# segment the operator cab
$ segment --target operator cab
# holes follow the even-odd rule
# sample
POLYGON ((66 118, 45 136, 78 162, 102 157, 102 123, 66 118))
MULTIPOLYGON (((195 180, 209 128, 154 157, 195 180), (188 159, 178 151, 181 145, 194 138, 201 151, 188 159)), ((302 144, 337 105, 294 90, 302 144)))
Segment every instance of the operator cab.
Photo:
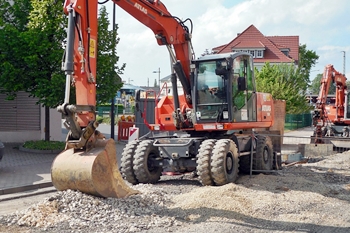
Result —
POLYGON ((197 123, 214 122, 233 122, 256 121, 256 113, 255 95, 255 83, 253 71, 253 57, 248 53, 240 53, 217 54, 204 56, 193 62, 195 66, 193 96, 196 119, 197 123))

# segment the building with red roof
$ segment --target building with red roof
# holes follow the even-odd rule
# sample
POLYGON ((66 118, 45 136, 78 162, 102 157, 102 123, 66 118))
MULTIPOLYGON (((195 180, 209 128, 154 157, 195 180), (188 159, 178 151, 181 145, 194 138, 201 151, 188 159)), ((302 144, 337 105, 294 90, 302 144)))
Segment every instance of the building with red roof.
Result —
POLYGON ((293 64, 298 65, 299 57, 299 36, 264 36, 254 25, 250 25, 247 29, 237 35, 237 37, 227 44, 212 48, 212 52, 219 54, 221 53, 238 52, 242 51, 251 53, 254 58, 254 63, 255 67, 259 69, 263 66, 265 62, 270 62, 270 64, 289 63, 293 64))

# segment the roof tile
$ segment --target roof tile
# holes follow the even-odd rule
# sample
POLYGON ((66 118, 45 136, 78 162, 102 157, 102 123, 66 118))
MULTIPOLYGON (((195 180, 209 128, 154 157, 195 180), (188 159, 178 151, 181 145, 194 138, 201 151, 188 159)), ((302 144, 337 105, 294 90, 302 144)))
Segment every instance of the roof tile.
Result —
POLYGON ((253 25, 251 25, 230 42, 228 44, 219 46, 211 49, 217 53, 225 53, 232 52, 233 48, 240 49, 253 49, 251 48, 260 49, 264 49, 264 58, 255 58, 254 60, 257 62, 264 62, 268 61, 273 62, 298 62, 299 58, 299 36, 265 36, 253 25), (289 57, 279 50, 284 48, 289 48, 289 57))

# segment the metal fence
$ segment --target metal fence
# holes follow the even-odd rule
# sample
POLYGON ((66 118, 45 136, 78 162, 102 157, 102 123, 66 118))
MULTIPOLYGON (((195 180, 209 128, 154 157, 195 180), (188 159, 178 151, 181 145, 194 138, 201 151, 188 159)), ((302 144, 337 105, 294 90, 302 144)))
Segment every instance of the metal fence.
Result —
POLYGON ((288 130, 293 130, 301 128, 308 127, 312 125, 312 114, 310 113, 305 113, 303 114, 286 114, 285 121, 285 129, 288 130))
POLYGON ((313 135, 313 127, 307 127, 296 130, 285 132, 283 136, 277 135, 269 135, 275 142, 274 137, 282 138, 282 144, 281 149, 282 161, 287 161, 287 163, 304 159, 312 161, 315 158, 321 159, 334 154, 339 153, 350 150, 350 143, 347 143, 346 138, 324 138, 325 143, 320 143, 312 137, 313 135))

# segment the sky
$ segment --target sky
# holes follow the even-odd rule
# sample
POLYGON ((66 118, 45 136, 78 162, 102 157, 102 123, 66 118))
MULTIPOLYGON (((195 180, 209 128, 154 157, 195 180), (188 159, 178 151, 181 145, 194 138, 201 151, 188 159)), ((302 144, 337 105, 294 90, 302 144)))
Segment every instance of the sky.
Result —
MULTIPOLYGON (((193 23, 192 45, 197 59, 206 49, 210 50, 215 47, 228 43, 252 24, 265 36, 299 36, 299 44, 306 44, 307 49, 315 51, 319 57, 316 66, 312 68, 310 75, 311 81, 317 74, 322 73, 326 65, 332 64, 337 71, 344 73, 344 63, 346 76, 350 78, 350 0, 344 0, 233 0, 162 0, 164 4, 172 15, 184 20, 190 18, 193 23)), ((168 52, 165 46, 158 45, 152 31, 132 17, 122 9, 116 6, 116 19, 120 41, 117 48, 117 54, 119 58, 118 66, 126 62, 126 67, 121 77, 127 83, 140 86, 153 86, 156 79, 158 82, 158 70, 160 70, 160 77, 162 78, 171 74, 171 66, 168 52)), ((112 21, 113 2, 106 3, 107 11, 112 21)))

